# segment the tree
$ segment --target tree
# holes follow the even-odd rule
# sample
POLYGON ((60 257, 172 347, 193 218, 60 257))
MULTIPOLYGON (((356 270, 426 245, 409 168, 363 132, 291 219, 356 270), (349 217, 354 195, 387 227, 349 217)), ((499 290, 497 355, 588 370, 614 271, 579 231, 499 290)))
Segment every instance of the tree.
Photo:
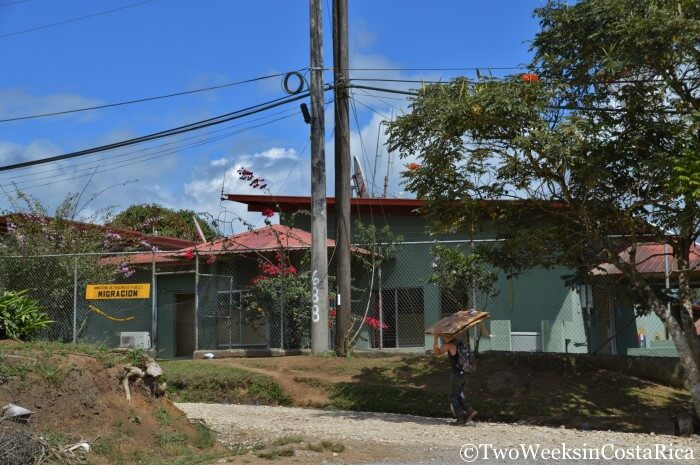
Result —
POLYGON ((495 271, 486 269, 484 258, 477 253, 464 251, 460 246, 452 247, 441 245, 432 246, 431 252, 435 257, 432 267, 432 272, 426 281, 441 287, 457 304, 464 308, 471 302, 473 310, 478 308, 474 298, 478 292, 487 304, 497 296, 495 285, 498 276, 495 271))
POLYGON ((582 0, 572 5, 555 0, 534 11, 542 26, 533 43, 535 54, 531 73, 499 79, 482 77, 474 81, 461 78, 444 85, 426 85, 412 102, 411 113, 396 119, 389 127, 389 146, 404 156, 418 155, 422 166, 406 173, 407 187, 425 201, 424 211, 436 231, 490 229, 502 239, 487 250, 490 262, 513 274, 537 266, 565 265, 578 271, 572 280, 584 280, 600 263, 609 262, 621 270, 624 281, 640 303, 663 321, 678 350, 696 412, 700 417, 700 340, 693 329, 690 255, 700 232, 700 207, 698 199, 700 148, 700 4, 695 0, 582 0), (651 241, 668 243, 680 270, 674 277, 676 288, 672 294, 654 287, 648 276, 638 272, 636 257, 637 244, 651 241), (628 248, 629 259, 619 251, 628 248))
POLYGON ((193 217, 196 217, 206 239, 210 240, 218 234, 209 222, 202 215, 190 210, 175 210, 155 204, 132 205, 125 210, 117 214, 110 223, 110 227, 130 229, 149 234, 181 238, 193 241, 202 241, 196 229, 193 217))
POLYGON ((52 215, 38 199, 19 190, 13 194, 5 194, 13 209, 5 213, 5 234, 0 235, 0 289, 11 291, 27 291, 28 297, 39 302, 41 306, 55 322, 48 330, 47 336, 54 340, 70 340, 72 336, 72 320, 76 269, 78 287, 83 288, 88 283, 101 283, 110 282, 121 275, 128 277, 135 271, 125 264, 118 267, 102 263, 95 253, 143 249, 151 246, 132 238, 126 238, 98 224, 110 217, 110 209, 96 211, 86 223, 73 221, 77 214, 86 204, 80 204, 80 194, 68 194, 52 215))

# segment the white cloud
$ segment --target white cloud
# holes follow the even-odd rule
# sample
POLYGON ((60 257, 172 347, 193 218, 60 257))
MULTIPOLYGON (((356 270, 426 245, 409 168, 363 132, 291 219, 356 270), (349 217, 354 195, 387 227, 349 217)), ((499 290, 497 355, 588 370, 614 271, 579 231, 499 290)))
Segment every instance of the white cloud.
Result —
MULTIPOLYGON (((57 112, 79 108, 95 106, 103 103, 99 100, 90 98, 74 93, 58 93, 43 95, 36 95, 21 89, 4 89, 0 91, 0 118, 5 119, 40 114, 57 112)), ((95 117, 97 112, 84 112, 72 115, 79 115, 82 121, 91 119, 95 117)))
POLYGON ((188 208, 200 212, 207 212, 220 222, 220 229, 227 234, 244 231, 246 223, 259 227, 262 223, 261 214, 256 212, 248 213, 245 205, 227 201, 220 201, 220 195, 223 187, 224 193, 241 194, 266 195, 267 192, 250 186, 248 182, 240 179, 237 171, 242 167, 254 172, 256 177, 263 178, 270 192, 275 195, 308 195, 310 186, 310 167, 308 160, 296 162, 299 156, 294 148, 273 147, 253 154, 235 154, 210 162, 206 168, 194 170, 192 179, 184 184, 182 195, 177 195, 176 208, 188 208))

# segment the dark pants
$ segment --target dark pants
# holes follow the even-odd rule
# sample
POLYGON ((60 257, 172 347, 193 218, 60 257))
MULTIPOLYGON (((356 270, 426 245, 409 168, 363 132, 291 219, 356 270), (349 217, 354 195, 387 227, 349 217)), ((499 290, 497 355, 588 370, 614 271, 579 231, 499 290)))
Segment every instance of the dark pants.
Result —
POLYGON ((450 376, 450 394, 449 398, 453 414, 458 421, 464 421, 466 418, 467 412, 471 411, 471 407, 466 402, 464 391, 465 386, 468 378, 466 374, 461 375, 453 373, 450 376))

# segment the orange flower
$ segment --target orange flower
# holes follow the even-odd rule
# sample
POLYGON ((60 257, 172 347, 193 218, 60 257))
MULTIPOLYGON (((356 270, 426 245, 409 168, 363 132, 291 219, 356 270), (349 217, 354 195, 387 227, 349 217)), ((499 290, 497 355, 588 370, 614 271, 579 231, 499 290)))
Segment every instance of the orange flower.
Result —
POLYGON ((420 164, 416 163, 409 163, 408 162, 407 167, 409 171, 414 171, 418 170, 421 166, 420 164))
POLYGON ((531 83, 539 81, 539 78, 537 74, 531 73, 526 73, 521 76, 522 80, 526 82, 531 83))

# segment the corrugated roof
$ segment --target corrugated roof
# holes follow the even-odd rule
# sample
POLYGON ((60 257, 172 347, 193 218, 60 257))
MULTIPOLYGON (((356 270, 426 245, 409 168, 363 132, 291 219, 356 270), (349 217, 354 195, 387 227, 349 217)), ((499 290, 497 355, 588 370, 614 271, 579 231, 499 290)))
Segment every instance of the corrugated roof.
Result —
MULTIPOLYGON (((300 229, 279 225, 271 225, 265 227, 219 239, 165 254, 159 253, 154 254, 147 252, 122 256, 112 256, 101 259, 101 263, 117 265, 124 263, 135 265, 142 265, 151 264, 155 259, 155 263, 164 263, 187 262, 195 252, 201 255, 227 253, 263 252, 278 250, 282 248, 289 250, 310 248, 311 240, 311 233, 300 229)), ((362 248, 352 246, 353 253, 370 254, 370 252, 362 248)), ((335 247, 335 240, 327 239, 327 247, 335 247)))
MULTIPOLYGON (((238 234, 214 241, 201 244, 185 249, 180 252, 195 251, 200 253, 215 252, 234 252, 241 253, 253 251, 272 251, 282 249, 306 249, 311 247, 311 234, 306 231, 296 228, 276 224, 238 234)), ((357 247, 353 247, 353 251, 361 253, 370 254, 367 250, 357 247)), ((327 247, 335 247, 335 241, 327 238, 327 247)))
MULTIPOLYGON (((670 245, 665 248, 663 243, 641 243, 636 245, 636 265, 638 272, 646 274, 665 274, 666 265, 670 274, 678 271, 678 265, 676 260, 672 254, 672 250, 670 245)), ((609 263, 605 263, 598 266, 592 273, 596 275, 617 275, 622 273, 615 265, 609 263)), ((697 270, 700 266, 700 247, 693 245, 690 254, 690 269, 697 270)), ((620 258, 626 262, 630 263, 630 258, 631 246, 619 253, 620 258)))

